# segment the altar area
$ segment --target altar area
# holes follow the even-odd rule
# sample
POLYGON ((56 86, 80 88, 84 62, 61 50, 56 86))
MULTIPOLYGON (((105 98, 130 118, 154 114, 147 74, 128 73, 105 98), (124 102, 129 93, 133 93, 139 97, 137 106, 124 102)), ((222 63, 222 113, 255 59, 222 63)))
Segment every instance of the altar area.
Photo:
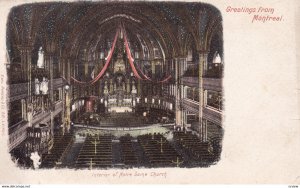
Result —
POLYGON ((124 95, 122 91, 120 91, 116 93, 116 94, 108 96, 108 98, 105 103, 106 111, 110 113, 118 113, 133 112, 133 109, 136 105, 136 97, 133 95, 132 94, 128 95, 124 95))
POLYGON ((126 107, 122 106, 124 107, 113 106, 108 108, 108 112, 117 113, 119 113, 132 112, 132 108, 130 107, 128 107, 124 106, 126 107))

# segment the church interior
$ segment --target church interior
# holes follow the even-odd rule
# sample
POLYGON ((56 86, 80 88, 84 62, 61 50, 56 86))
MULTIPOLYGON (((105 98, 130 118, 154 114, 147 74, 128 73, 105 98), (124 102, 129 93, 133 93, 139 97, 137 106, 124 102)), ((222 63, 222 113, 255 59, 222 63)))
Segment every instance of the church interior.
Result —
POLYGON ((7 47, 8 103, 8 150, 14 162, 21 168, 60 168, 87 169, 181 167, 193 168, 214 166, 220 160, 224 130, 222 125, 223 113, 223 90, 222 83, 224 63, 222 17, 220 11, 211 5, 197 2, 108 2, 74 2, 70 3, 56 2, 23 4, 12 8, 7 19, 6 43, 7 47))

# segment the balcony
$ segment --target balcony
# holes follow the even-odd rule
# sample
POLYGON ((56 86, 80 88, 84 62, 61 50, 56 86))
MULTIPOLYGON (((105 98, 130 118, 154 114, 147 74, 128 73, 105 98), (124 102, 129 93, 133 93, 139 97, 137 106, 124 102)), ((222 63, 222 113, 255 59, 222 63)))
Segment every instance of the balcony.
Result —
POLYGON ((223 77, 223 64, 211 63, 209 63, 208 66, 208 68, 204 74, 204 77, 209 78, 219 78, 219 79, 223 77))
MULTIPOLYGON (((27 97, 28 93, 28 82, 26 83, 21 83, 13 84, 9 85, 9 101, 11 102, 13 101, 22 99, 27 97)), ((56 89, 60 87, 64 86, 64 82, 62 78, 55 78, 57 79, 53 79, 53 88, 56 89)), ((35 87, 34 82, 32 82, 32 86, 30 87, 34 88, 35 87)))
POLYGON ((60 112, 62 110, 63 106, 63 102, 62 101, 58 101, 58 103, 57 101, 55 105, 55 109, 54 113, 60 112))
POLYGON ((193 113, 199 113, 199 102, 195 101, 185 98, 181 100, 182 107, 186 110, 193 113))
MULTIPOLYGON (((9 149, 10 151, 17 146, 27 138, 27 132, 26 130, 29 125, 27 121, 22 121, 14 125, 9 128, 9 139, 10 137, 9 149)), ((49 111, 47 112, 41 113, 35 116, 32 121, 32 125, 35 125, 41 123, 50 121, 50 113, 49 111)), ((55 116, 61 112, 63 107, 63 105, 62 101, 55 103, 55 109, 53 113, 53 116, 55 116)))
POLYGON ((191 87, 199 87, 199 81, 198 77, 182 77, 181 80, 182 85, 188 86, 191 87))
POLYGON ((17 84, 13 84, 9 85, 9 101, 11 102, 17 100, 19 100, 23 98, 26 98, 28 94, 28 83, 19 83, 17 84))
MULTIPOLYGON (((46 111, 48 112, 43 112, 35 116, 35 117, 32 122, 32 126, 33 125, 41 123, 45 123, 49 121, 50 121, 50 115, 51 117, 50 111, 46 111)), ((60 101, 56 103, 55 106, 53 113, 53 116, 55 116, 61 112, 63 107, 63 105, 62 101, 60 101)))
POLYGON ((60 87, 63 87, 64 86, 64 82, 62 78, 56 78, 54 79, 53 80, 53 88, 56 89, 60 87))
POLYGON ((209 107, 204 107, 203 110, 203 117, 208 120, 217 124, 222 125, 222 113, 219 111, 209 107))
POLYGON ((9 135, 9 151, 10 151, 17 146, 27 138, 27 134, 26 130, 28 126, 28 122, 22 121, 10 127, 8 131, 9 135))
POLYGON ((203 78, 203 88, 206 90, 221 91, 222 91, 222 79, 218 78, 203 78))

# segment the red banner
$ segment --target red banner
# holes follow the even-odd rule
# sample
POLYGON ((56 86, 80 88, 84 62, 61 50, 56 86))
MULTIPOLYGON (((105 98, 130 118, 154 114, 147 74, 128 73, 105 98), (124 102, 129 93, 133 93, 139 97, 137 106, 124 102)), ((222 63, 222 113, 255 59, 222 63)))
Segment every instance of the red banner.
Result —
POLYGON ((117 40, 117 38, 119 34, 119 29, 118 29, 115 36, 113 43, 113 44, 106 59, 106 62, 104 66, 98 75, 92 80, 88 82, 83 82, 78 80, 73 77, 70 77, 76 82, 82 84, 93 84, 97 82, 103 75, 107 69, 110 63, 110 61, 114 51, 116 42, 117 40))
MULTIPOLYGON (((138 72, 134 64, 134 60, 131 54, 131 53, 128 42, 127 37, 125 30, 123 26, 121 26, 121 29, 124 35, 124 40, 126 51, 126 52, 129 62, 130 65, 135 77, 142 80, 146 80, 157 83, 162 83, 166 82, 171 79, 172 76, 170 75, 164 79, 160 81, 154 81, 149 77, 145 74, 144 74, 142 70, 140 68, 139 70, 144 78, 141 77, 138 72)), ((119 28, 118 28, 114 39, 113 44, 106 59, 106 62, 104 66, 97 76, 92 80, 88 82, 83 82, 78 80, 73 77, 71 77, 76 83, 83 84, 93 84, 95 83, 102 77, 109 66, 110 64, 111 58, 113 54, 118 36, 119 34, 119 28)))
POLYGON ((129 47, 127 38, 126 33, 124 28, 122 26, 122 30, 124 34, 124 40, 126 48, 127 56, 129 60, 130 65, 135 76, 136 77, 142 80, 146 80, 144 79, 151 81, 151 82, 162 83, 166 82, 170 79, 171 79, 172 76, 170 75, 164 79, 160 81, 154 81, 142 72, 143 71, 139 69, 141 73, 145 79, 142 78, 138 73, 133 62, 134 60, 131 55, 130 49, 129 47))
POLYGON ((133 62, 134 60, 131 55, 131 53, 128 43, 126 34, 124 29, 122 28, 124 35, 124 40, 126 49, 127 57, 128 57, 131 68, 136 78, 137 77, 138 79, 142 79, 138 73, 135 67, 133 62))

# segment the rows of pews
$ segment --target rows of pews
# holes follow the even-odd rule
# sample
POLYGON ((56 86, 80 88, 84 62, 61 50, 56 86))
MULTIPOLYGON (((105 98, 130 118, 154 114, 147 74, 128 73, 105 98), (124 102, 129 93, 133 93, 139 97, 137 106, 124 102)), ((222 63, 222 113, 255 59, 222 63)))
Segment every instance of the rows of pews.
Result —
POLYGON ((126 165, 133 166, 137 165, 138 161, 136 155, 133 145, 132 140, 131 142, 132 137, 128 135, 126 136, 124 136, 120 137, 120 142, 121 154, 122 162, 126 165))
POLYGON ((94 136, 88 135, 85 140, 77 158, 75 163, 75 167, 78 168, 90 168, 88 169, 97 168, 107 168, 112 166, 113 157, 112 154, 112 136, 110 135, 98 135, 94 136))
POLYGON ((53 167, 61 165, 62 160, 67 154, 69 150, 73 143, 74 139, 73 134, 69 133, 63 135, 61 134, 54 135, 53 142, 53 146, 51 150, 46 154, 43 154, 42 156, 41 163, 40 167, 43 168, 53 168, 53 167))
POLYGON ((182 150, 186 153, 193 159, 197 161, 210 163, 211 162, 213 161, 213 149, 210 145, 209 142, 201 142, 201 140, 195 135, 190 132, 184 133, 186 132, 179 131, 178 132, 174 132, 174 140, 175 144, 177 144, 181 150, 182 150))
POLYGON ((177 153, 177 151, 173 148, 169 142, 163 135, 159 134, 148 134, 146 135, 141 135, 137 137, 138 142, 141 146, 146 160, 149 162, 150 167, 162 167, 179 166, 183 163, 183 159, 181 155, 177 153))
MULTIPOLYGON (((88 134, 85 139, 81 141, 82 146, 79 147, 75 156, 75 168, 79 169, 83 168, 87 168, 91 169, 96 168, 110 168, 119 165, 127 167, 136 167, 140 166, 151 167, 174 167, 193 166, 194 162, 201 165, 209 165, 216 161, 219 157, 221 152, 221 137, 211 137, 208 142, 203 142, 195 135, 190 132, 175 131, 173 134, 173 140, 171 141, 167 140, 163 135, 159 133, 139 135, 135 141, 130 135, 122 136, 118 140, 111 135, 93 135, 88 134)), ((53 146, 49 153, 43 155, 42 158, 41 168, 50 168, 63 166, 62 162, 67 156, 69 151, 75 151, 71 149, 74 141, 74 136, 69 133, 64 135, 55 135, 53 140, 54 142, 53 146)))

